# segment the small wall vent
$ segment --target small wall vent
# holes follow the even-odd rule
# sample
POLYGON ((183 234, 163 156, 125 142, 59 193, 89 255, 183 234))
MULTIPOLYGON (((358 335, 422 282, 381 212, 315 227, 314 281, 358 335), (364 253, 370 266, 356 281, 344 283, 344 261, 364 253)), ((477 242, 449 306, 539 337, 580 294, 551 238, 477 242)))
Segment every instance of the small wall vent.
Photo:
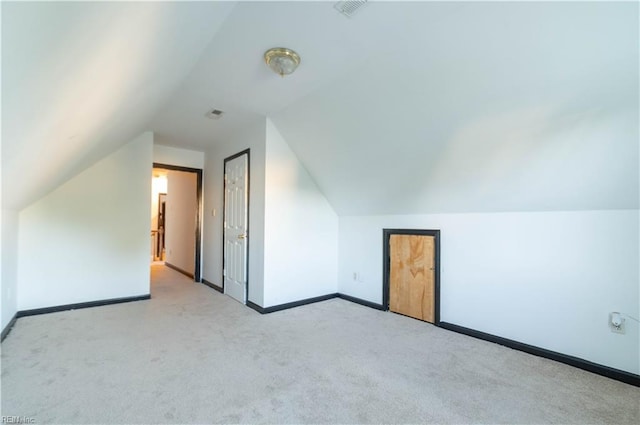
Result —
POLYGON ((346 0, 344 1, 340 1, 334 4, 334 8, 347 17, 351 18, 360 8, 366 4, 368 0, 346 0))
POLYGON ((223 114, 223 111, 215 109, 213 109, 209 111, 204 115, 208 118, 213 119, 215 120, 220 119, 223 114))

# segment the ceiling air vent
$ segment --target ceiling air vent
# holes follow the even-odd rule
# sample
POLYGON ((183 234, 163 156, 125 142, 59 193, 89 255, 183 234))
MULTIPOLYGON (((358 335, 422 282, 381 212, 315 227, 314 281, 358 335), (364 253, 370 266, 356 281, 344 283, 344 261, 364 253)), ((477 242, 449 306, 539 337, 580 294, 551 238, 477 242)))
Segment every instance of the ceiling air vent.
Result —
POLYGON ((344 1, 340 1, 334 4, 334 8, 347 17, 352 17, 360 8, 366 4, 368 0, 346 0, 344 1))
POLYGON ((204 115, 208 118, 213 119, 215 120, 220 119, 223 114, 223 111, 215 109, 209 111, 204 115))

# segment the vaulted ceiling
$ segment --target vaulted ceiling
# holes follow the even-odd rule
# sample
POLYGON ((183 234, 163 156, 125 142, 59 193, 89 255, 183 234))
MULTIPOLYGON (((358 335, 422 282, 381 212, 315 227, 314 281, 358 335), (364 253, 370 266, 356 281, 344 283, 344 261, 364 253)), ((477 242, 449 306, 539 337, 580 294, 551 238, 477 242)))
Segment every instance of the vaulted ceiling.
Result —
POLYGON ((181 85, 232 9, 234 4, 217 2, 201 3, 87 2, 2 2, 2 207, 19 209, 34 201, 149 128, 149 121, 181 85))
POLYGON ((639 206, 638 76, 639 50, 638 3, 467 2, 370 2, 350 19, 340 15, 329 2, 87 3, 24 4, 2 3, 2 151, 3 207, 23 207, 144 130, 153 130, 162 144, 204 151, 258 120, 270 117, 340 215, 444 212, 557 210, 635 208, 639 206), (265 66, 261 54, 275 46, 291 47, 303 57, 296 73, 281 79, 265 66), (223 119, 212 121, 203 115, 213 107, 224 111, 223 119))

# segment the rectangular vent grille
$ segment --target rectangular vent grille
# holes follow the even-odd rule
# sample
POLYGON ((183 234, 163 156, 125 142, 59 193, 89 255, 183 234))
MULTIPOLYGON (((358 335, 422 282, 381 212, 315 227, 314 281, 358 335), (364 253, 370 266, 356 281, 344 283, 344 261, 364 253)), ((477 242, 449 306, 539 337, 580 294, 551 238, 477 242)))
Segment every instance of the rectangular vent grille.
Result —
POLYGON ((340 1, 334 4, 334 8, 344 15, 348 17, 352 17, 360 8, 366 4, 368 0, 347 0, 343 1, 340 1))
POLYGON ((223 114, 223 111, 215 109, 209 111, 204 115, 207 117, 211 119, 220 119, 223 114))

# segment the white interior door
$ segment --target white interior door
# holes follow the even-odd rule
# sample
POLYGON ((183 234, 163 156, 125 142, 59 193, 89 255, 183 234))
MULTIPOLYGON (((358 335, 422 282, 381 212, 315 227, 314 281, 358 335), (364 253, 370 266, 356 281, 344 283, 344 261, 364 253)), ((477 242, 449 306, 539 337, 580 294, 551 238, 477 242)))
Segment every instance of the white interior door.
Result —
POLYGON ((224 282, 224 292, 242 303, 246 305, 247 285, 247 254, 248 236, 247 232, 248 202, 248 153, 225 162, 225 196, 224 223, 224 262, 223 266, 224 282))

